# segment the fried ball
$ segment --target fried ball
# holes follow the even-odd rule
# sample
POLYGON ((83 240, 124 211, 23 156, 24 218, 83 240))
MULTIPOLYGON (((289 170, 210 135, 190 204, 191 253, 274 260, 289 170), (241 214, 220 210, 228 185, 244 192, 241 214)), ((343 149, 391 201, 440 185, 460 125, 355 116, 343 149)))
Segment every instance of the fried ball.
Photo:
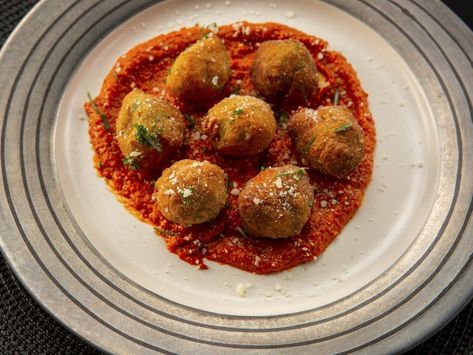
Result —
POLYGON ((199 107, 204 106, 213 101, 221 92, 224 86, 230 77, 231 73, 230 58, 221 40, 214 33, 209 33, 203 38, 192 45, 182 52, 177 58, 171 68, 166 80, 166 87, 171 93, 185 102, 191 103, 199 107))
POLYGON ((285 40, 272 40, 263 42, 257 51, 255 57, 251 70, 254 85, 262 96, 267 100, 271 102, 283 102, 295 106, 306 103, 309 98, 314 95, 318 87, 318 73, 313 58, 305 46, 299 41, 292 39, 285 40))
POLYGON ((340 106, 321 106, 316 110, 304 108, 293 114, 288 123, 288 131, 300 154, 303 163, 320 172, 329 175, 339 178, 344 178, 358 166, 364 155, 364 137, 363 132, 352 113, 346 107, 340 106))
POLYGON ((244 230, 254 237, 264 237, 276 239, 289 237, 300 233, 310 215, 313 199, 313 190, 307 172, 302 168, 290 165, 267 169, 261 172, 255 177, 248 181, 240 193, 238 198, 239 210, 244 230))
POLYGON ((156 181, 156 192, 155 197, 160 211, 167 219, 184 227, 188 227, 192 225, 207 222, 215 218, 226 204, 227 192, 224 171, 219 167, 207 161, 200 161, 185 159, 175 163, 170 167, 164 170, 162 176, 156 181))
POLYGON ((140 90, 136 89, 125 95, 116 123, 117 139, 121 150, 125 158, 123 163, 130 168, 136 170, 142 168, 148 168, 154 166, 158 163, 166 156, 176 150, 183 144, 186 127, 182 114, 172 104, 165 100, 145 93, 140 90))
POLYGON ((216 140, 216 148, 222 153, 229 156, 240 157, 253 155, 263 151, 268 147, 276 131, 276 121, 273 113, 269 105, 260 99, 250 96, 240 96, 234 95, 221 101, 210 109, 205 120, 205 131, 216 140))

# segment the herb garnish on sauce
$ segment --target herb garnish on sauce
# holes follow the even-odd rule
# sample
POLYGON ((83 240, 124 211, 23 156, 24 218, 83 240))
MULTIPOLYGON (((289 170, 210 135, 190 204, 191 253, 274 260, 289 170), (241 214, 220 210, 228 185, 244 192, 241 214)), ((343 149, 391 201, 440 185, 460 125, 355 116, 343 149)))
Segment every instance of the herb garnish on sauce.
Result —
POLYGON ((106 130, 110 130, 110 126, 107 117, 103 112, 99 110, 92 98, 90 93, 87 93, 88 98, 91 105, 93 109, 101 118, 103 124, 106 130))

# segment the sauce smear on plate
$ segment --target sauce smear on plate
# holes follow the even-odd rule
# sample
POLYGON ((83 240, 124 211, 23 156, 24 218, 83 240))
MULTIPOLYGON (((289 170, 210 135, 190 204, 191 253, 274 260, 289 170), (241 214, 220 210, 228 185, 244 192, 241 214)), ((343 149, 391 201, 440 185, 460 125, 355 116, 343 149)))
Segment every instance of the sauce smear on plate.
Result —
POLYGON ((367 95, 363 90, 354 70, 341 54, 328 50, 327 42, 283 25, 274 23, 255 24, 244 22, 218 27, 218 36, 222 39, 231 58, 232 76, 224 88, 222 98, 234 93, 256 95, 250 73, 255 52, 262 41, 293 38, 303 42, 315 60, 321 78, 317 95, 310 99, 309 107, 316 108, 321 105, 332 105, 335 97, 339 105, 345 105, 352 111, 365 135, 365 156, 355 171, 346 179, 341 180, 309 170, 311 182, 315 187, 315 197, 310 217, 300 235, 278 240, 250 237, 239 227, 241 223, 237 203, 238 194, 246 182, 266 167, 293 164, 301 166, 299 156, 286 131, 289 108, 273 108, 279 119, 278 130, 267 151, 257 155, 240 159, 229 158, 220 154, 215 150, 211 141, 202 131, 200 124, 205 113, 178 101, 165 91, 165 79, 174 59, 187 47, 197 41, 208 31, 196 26, 156 37, 135 47, 119 59, 105 79, 99 95, 91 102, 84 104, 89 117, 89 132, 94 152, 94 162, 99 175, 105 178, 109 186, 130 211, 142 220, 153 225, 171 252, 176 253, 181 259, 202 269, 206 269, 205 258, 259 274, 266 274, 281 271, 315 259, 340 232, 361 205, 364 192, 371 178, 373 167, 373 157, 376 139, 373 119, 368 107, 367 95), (135 87, 151 94, 164 96, 186 114, 189 129, 184 146, 169 160, 164 162, 153 171, 131 170, 123 165, 123 157, 116 139, 115 123, 124 96, 135 87), (153 200, 154 184, 163 169, 181 159, 207 160, 220 166, 228 176, 228 204, 216 219, 210 222, 185 228, 171 222, 162 216, 153 200))

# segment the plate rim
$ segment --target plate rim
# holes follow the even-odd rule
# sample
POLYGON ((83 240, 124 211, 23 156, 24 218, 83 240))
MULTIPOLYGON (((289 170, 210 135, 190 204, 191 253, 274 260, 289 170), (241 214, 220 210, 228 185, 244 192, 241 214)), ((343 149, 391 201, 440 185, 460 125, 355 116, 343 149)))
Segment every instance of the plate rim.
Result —
MULTIPOLYGON (((33 10, 33 11, 28 14, 26 18, 23 19, 19 26, 15 30, 3 47, 2 53, 0 56, 0 62, 2 62, 3 56, 6 52, 9 47, 14 41, 17 34, 21 29, 27 25, 31 18, 33 18, 35 13, 41 9, 43 4, 48 2, 47 2, 37 4, 33 10)), ((16 267, 14 267, 13 258, 11 261, 10 256, 4 250, 5 258, 8 262, 14 271, 17 276, 21 281, 22 283, 35 298, 35 292, 32 288, 31 290, 28 283, 23 281, 22 275, 17 273, 16 267)), ((50 313, 54 315, 53 311, 48 309, 40 299, 39 303, 43 305, 43 307, 50 313)), ((63 325, 65 323, 60 319, 59 319, 63 325)), ((473 296, 473 292, 469 297, 471 298, 473 296)), ((5 232, 2 228, 2 233, 5 232)), ((3 181, 3 175, 2 178, 3 181)))

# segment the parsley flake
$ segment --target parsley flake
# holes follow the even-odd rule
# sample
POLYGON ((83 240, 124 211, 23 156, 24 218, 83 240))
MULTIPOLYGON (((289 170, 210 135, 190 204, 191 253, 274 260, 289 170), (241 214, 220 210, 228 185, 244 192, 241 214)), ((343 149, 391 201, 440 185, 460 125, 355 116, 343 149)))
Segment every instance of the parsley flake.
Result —
POLYGON ((234 88, 233 89, 231 93, 231 94, 235 95, 239 95, 241 90, 241 86, 237 85, 239 86, 237 86, 234 88))
POLYGON ((87 94, 89 101, 90 104, 93 109, 100 117, 104 126, 105 130, 109 130, 110 128, 110 126, 106 114, 99 110, 99 109, 92 98, 90 93, 87 93, 87 94))
POLYGON ((244 109, 242 108, 237 108, 239 109, 235 109, 233 112, 233 114, 238 115, 242 114, 244 111, 244 109))
POLYGON ((137 160, 134 158, 130 156, 127 157, 123 159, 123 164, 131 170, 139 170, 140 168, 140 166, 137 160))
POLYGON ((196 123, 195 122, 194 118, 189 114, 185 113, 184 112, 184 116, 186 119, 190 124, 190 128, 194 128, 196 123))
POLYGON ((295 175, 296 180, 299 181, 301 180, 304 174, 304 170, 303 169, 299 169, 301 170, 298 170, 294 173, 295 175))
POLYGON ((239 226, 237 227, 236 228, 236 229, 243 237, 247 237, 247 235, 243 229, 239 226))
POLYGON ((288 119, 288 113, 285 111, 281 111, 279 114, 279 120, 281 123, 285 123, 288 119))
POLYGON ((136 101, 134 102, 133 103, 130 109, 130 112, 133 113, 139 108, 140 104, 140 103, 136 101))
POLYGON ((216 22, 213 22, 208 25, 204 27, 208 29, 210 29, 208 30, 215 31, 218 27, 218 26, 216 22))
POLYGON ((285 111, 280 111, 278 117, 278 126, 283 129, 286 129, 289 116, 287 112, 285 111))
POLYGON ((157 233, 162 235, 163 234, 172 236, 176 236, 180 234, 177 233, 172 231, 166 230, 156 227, 154 228, 157 233))
POLYGON ((333 101, 333 103, 335 106, 338 105, 339 101, 339 92, 338 87, 335 91, 333 101))
POLYGON ((167 78, 171 73, 172 69, 176 59, 173 59, 171 62, 170 66, 167 70, 165 81, 166 83, 167 78))
POLYGON ((316 135, 313 135, 306 144, 302 150, 302 153, 301 151, 302 156, 306 156, 308 153, 310 148, 314 142, 316 138, 316 135))
POLYGON ((147 128, 142 125, 138 124, 135 124, 136 131, 135 133, 135 137, 137 141, 140 145, 143 145, 151 147, 155 149, 159 152, 163 151, 162 145, 159 138, 157 134, 153 134, 148 131, 147 128))
POLYGON ((341 133, 347 131, 352 125, 352 123, 350 122, 345 124, 344 124, 334 130, 335 133, 341 133))
POLYGON ((294 175, 295 179, 299 182, 302 178, 304 174, 304 170, 306 170, 309 168, 299 168, 301 169, 293 170, 291 171, 278 173, 275 177, 275 178, 285 176, 294 175))

